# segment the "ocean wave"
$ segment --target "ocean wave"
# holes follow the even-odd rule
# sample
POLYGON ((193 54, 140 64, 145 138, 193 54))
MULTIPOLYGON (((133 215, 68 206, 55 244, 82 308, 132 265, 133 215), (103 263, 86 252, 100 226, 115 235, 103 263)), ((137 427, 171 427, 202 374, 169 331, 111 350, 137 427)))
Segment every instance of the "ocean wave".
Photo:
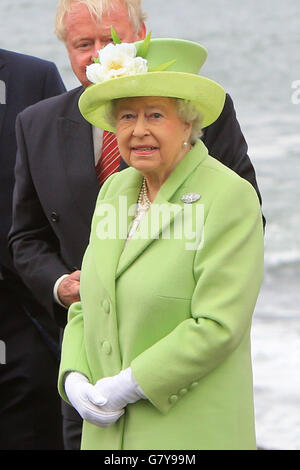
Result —
POLYGON ((290 250, 288 251, 277 251, 267 252, 265 255, 265 263, 266 267, 272 268, 277 267, 275 268, 286 266, 294 266, 299 264, 300 266, 300 251, 298 250, 290 250))
MULTIPOLYGON (((276 159, 285 158, 292 153, 296 151, 294 150, 300 148, 300 134, 293 134, 289 133, 284 135, 278 136, 272 138, 268 134, 268 142, 263 144, 259 144, 255 143, 251 144, 251 138, 249 138, 249 153, 253 158, 258 159, 276 159)), ((265 137, 262 141, 266 141, 265 137)), ((263 132, 266 132, 265 128, 263 132)))

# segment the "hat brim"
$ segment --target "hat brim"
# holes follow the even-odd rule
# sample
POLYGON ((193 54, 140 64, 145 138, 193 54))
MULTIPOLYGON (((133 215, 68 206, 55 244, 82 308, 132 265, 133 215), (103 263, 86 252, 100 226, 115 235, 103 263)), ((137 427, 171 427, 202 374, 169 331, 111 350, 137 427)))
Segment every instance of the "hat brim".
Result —
POLYGON ((181 72, 164 71, 162 72, 151 72, 127 76, 102 82, 88 87, 81 96, 79 100, 79 109, 86 120, 95 126, 108 131, 115 132, 115 128, 109 120, 107 112, 107 107, 112 100, 123 98, 154 96, 164 97, 179 98, 191 101, 201 113, 203 117, 203 123, 202 127, 204 128, 215 122, 221 113, 225 102, 225 91, 219 84, 205 77, 181 72))

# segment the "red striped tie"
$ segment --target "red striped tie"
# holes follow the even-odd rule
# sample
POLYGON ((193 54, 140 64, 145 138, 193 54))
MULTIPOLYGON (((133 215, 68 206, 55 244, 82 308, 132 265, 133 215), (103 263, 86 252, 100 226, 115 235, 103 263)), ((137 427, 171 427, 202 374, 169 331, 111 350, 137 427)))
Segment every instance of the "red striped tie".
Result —
POLYGON ((105 180, 112 174, 118 171, 121 159, 119 151, 115 134, 107 131, 103 132, 102 152, 98 162, 96 166, 96 171, 98 180, 101 186, 105 180))

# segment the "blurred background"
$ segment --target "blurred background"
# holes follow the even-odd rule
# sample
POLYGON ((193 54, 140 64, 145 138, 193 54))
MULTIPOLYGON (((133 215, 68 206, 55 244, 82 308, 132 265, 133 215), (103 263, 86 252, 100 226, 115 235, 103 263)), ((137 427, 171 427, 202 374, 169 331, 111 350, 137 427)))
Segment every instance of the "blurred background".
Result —
MULTIPOLYGON (((300 203, 300 4, 299 0, 219 0, 201 1, 189 0, 181 1, 143 0, 144 8, 148 14, 147 26, 153 37, 175 37, 200 42, 208 51, 208 58, 201 73, 221 83, 233 99, 240 124, 249 146, 249 155, 254 165, 263 200, 263 211, 267 221, 265 240, 265 271, 264 280, 254 316, 252 338, 257 440, 260 447, 266 449, 300 450, 300 203)), ((0 0, 0 47, 40 57, 55 62, 68 90, 79 85, 71 70, 64 45, 58 41, 54 33, 54 24, 57 0, 0 0)))

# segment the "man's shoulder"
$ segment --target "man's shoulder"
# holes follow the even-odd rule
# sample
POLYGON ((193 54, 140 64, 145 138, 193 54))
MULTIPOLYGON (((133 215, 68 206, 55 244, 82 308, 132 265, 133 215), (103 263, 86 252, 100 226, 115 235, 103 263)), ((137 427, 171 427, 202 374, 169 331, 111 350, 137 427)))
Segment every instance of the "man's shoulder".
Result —
MULTIPOLYGON (((22 67, 32 67, 35 69, 45 69, 45 70, 56 66, 53 62, 30 55, 17 52, 4 49, 0 49, 0 59, 5 62, 11 67, 17 68, 22 67)), ((26 69, 23 71, 25 72, 28 70, 26 69)))
POLYGON ((217 120, 213 123, 207 127, 203 129, 203 139, 202 139, 205 143, 205 137, 210 131, 219 127, 223 125, 225 119, 236 117, 235 109, 233 101, 231 97, 228 93, 226 93, 225 98, 224 105, 222 110, 217 120))
POLYGON ((68 109, 77 105, 79 97, 83 91, 83 89, 81 86, 56 96, 51 97, 38 102, 28 107, 18 115, 22 121, 34 118, 39 119, 45 116, 63 115, 68 109))

